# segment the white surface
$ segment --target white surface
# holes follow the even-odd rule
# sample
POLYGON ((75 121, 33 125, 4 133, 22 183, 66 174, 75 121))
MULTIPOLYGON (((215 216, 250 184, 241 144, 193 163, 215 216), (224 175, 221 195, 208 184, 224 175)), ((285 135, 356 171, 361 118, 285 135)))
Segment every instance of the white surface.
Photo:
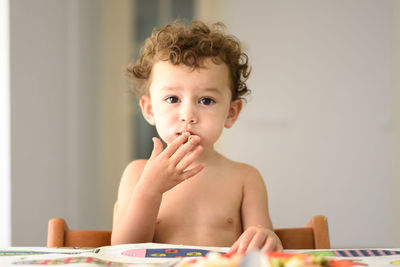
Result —
POLYGON ((227 252, 228 248, 220 247, 190 246, 149 243, 140 243, 136 244, 131 244, 108 246, 88 250, 82 249, 60 249, 37 247, 10 247, 1 251, 11 253, 12 251, 25 252, 32 252, 32 255, 28 255, 4 256, 0 257, 0 264, 2 267, 9 266, 14 266, 17 264, 27 266, 36 266, 39 264, 44 264, 43 261, 48 265, 67 261, 65 260, 73 261, 74 265, 83 266, 93 266, 94 261, 98 265, 106 266, 113 265, 117 266, 123 263, 129 263, 136 267, 153 266, 162 264, 163 267, 174 265, 184 259, 181 257, 143 257, 142 252, 148 249, 158 249, 158 254, 160 249, 183 249, 206 250, 201 252, 211 251, 216 252, 227 252), (53 260, 58 262, 50 262, 53 260))
MULTIPOLYGON (((100 247, 101 248, 88 250, 80 249, 60 249, 37 247, 10 247, 2 250, 1 252, 12 254, 17 252, 21 255, 9 255, 0 257, 0 264, 2 267, 19 265, 30 266, 38 266, 38 264, 45 264, 49 265, 65 263, 67 261, 75 266, 93 266, 94 262, 98 265, 121 265, 127 262, 130 266, 141 267, 159 266, 166 267, 180 266, 187 261, 192 261, 195 257, 174 257, 171 254, 160 257, 143 257, 143 254, 160 254, 160 249, 171 250, 175 250, 167 253, 176 253, 176 250, 184 249, 193 249, 202 254, 208 251, 213 251, 206 256, 197 260, 202 262, 201 266, 228 266, 227 258, 219 255, 220 252, 227 252, 230 248, 222 247, 213 247, 193 246, 173 245, 153 243, 140 243, 138 244, 130 244, 100 247), (31 255, 23 255, 23 253, 31 253, 31 255), (150 251, 155 248, 158 251, 150 251)), ((393 266, 394 262, 399 260, 398 249, 391 249, 383 251, 377 247, 375 250, 383 252, 386 256, 346 257, 333 256, 332 260, 338 261, 342 260, 355 262, 364 264, 367 266, 393 266), (396 254, 389 256, 385 253, 391 253, 396 254)), ((264 255, 258 251, 253 251, 240 260, 240 255, 233 256, 233 261, 240 261, 240 266, 253 267, 261 260, 262 266, 270 265, 265 260, 264 255)), ((301 253, 328 252, 331 250, 287 250, 284 252, 293 253, 301 253)), ((189 252, 185 252, 192 254, 193 251, 189 252)), ((290 266, 298 266, 294 264, 290 266)))
POLYGON ((93 0, 84 1, 74 0, 53 1, 49 0, 19 0, 10 2, 11 12, 11 52, 12 162, 12 246, 44 246, 46 242, 48 220, 53 217, 64 217, 71 229, 111 229, 113 206, 121 173, 129 161, 131 149, 129 111, 130 100, 122 69, 128 61, 130 54, 126 47, 129 43, 130 0, 114 2, 93 0))
POLYGON ((10 188, 10 107, 10 87, 9 46, 10 37, 9 36, 9 1, 5 0, 0 0, 0 212, 1 216, 0 223, 0 246, 11 246, 11 223, 10 225, 11 217, 10 188))

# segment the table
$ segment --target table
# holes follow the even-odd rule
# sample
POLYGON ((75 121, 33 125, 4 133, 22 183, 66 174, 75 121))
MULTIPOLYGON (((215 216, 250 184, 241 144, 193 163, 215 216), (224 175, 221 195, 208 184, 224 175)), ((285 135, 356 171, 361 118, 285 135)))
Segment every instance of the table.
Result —
MULTIPOLYGON (((33 247, 20 247, 0 248, 0 266, 3 267, 11 266, 15 267, 22 266, 36 266, 48 265, 46 266, 60 265, 68 267, 85 266, 133 266, 137 267, 142 266, 156 266, 163 267, 172 266, 182 259, 181 256, 190 257, 206 255, 209 251, 213 251, 222 253, 227 252, 230 248, 187 246, 150 243, 143 243, 141 244, 132 244, 94 248, 55 248, 33 247)), ((349 260, 356 266, 389 266, 393 267, 400 264, 400 249, 333 249, 329 250, 287 250, 284 252, 302 253, 327 256, 342 260, 349 260)))

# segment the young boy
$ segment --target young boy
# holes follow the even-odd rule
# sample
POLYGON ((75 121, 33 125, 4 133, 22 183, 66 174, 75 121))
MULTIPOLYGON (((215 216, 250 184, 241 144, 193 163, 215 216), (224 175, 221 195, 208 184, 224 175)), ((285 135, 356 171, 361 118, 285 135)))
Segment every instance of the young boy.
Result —
POLYGON ((253 249, 272 250, 282 250, 282 245, 278 237, 274 234, 268 210, 267 194, 262 177, 254 167, 230 160, 217 152, 214 147, 224 128, 230 128, 238 118, 242 107, 242 98, 249 91, 245 83, 249 74, 247 55, 243 53, 237 40, 223 30, 222 24, 208 26, 200 22, 193 22, 191 28, 177 22, 153 32, 152 36, 147 39, 138 61, 128 67, 128 72, 135 81, 140 98, 140 106, 144 117, 150 124, 155 126, 160 136, 168 146, 164 149, 159 138, 153 138, 154 145, 151 157, 147 160, 135 160, 128 165, 123 174, 119 188, 117 209, 112 234, 112 244, 148 242, 209 246, 231 246, 231 252, 245 253, 253 249))

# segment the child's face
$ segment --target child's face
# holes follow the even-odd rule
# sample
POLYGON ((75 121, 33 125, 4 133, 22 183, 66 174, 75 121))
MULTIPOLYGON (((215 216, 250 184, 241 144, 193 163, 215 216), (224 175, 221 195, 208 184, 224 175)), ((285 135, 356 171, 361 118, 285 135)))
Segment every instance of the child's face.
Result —
POLYGON ((217 140, 221 134, 224 127, 231 127, 239 115, 242 105, 241 100, 231 101, 230 78, 229 71, 227 65, 223 63, 219 64, 215 64, 211 59, 207 58, 204 63, 205 68, 200 68, 193 70, 183 65, 173 65, 167 61, 159 61, 153 67, 152 72, 151 83, 149 87, 150 96, 143 96, 140 102, 143 114, 149 123, 155 126, 161 138, 168 144, 172 142, 175 138, 183 132, 187 131, 194 135, 200 136, 200 144, 204 147, 212 146, 217 140))

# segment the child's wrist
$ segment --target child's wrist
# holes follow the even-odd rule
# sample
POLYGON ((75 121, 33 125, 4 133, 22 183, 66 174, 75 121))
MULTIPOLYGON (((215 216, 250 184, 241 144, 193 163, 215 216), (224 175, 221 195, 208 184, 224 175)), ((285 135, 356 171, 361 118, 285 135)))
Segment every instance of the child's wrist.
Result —
POLYGON ((160 190, 155 186, 151 184, 146 181, 139 181, 135 188, 135 193, 140 195, 142 197, 140 198, 152 200, 153 199, 161 198, 163 193, 162 190, 160 190))

